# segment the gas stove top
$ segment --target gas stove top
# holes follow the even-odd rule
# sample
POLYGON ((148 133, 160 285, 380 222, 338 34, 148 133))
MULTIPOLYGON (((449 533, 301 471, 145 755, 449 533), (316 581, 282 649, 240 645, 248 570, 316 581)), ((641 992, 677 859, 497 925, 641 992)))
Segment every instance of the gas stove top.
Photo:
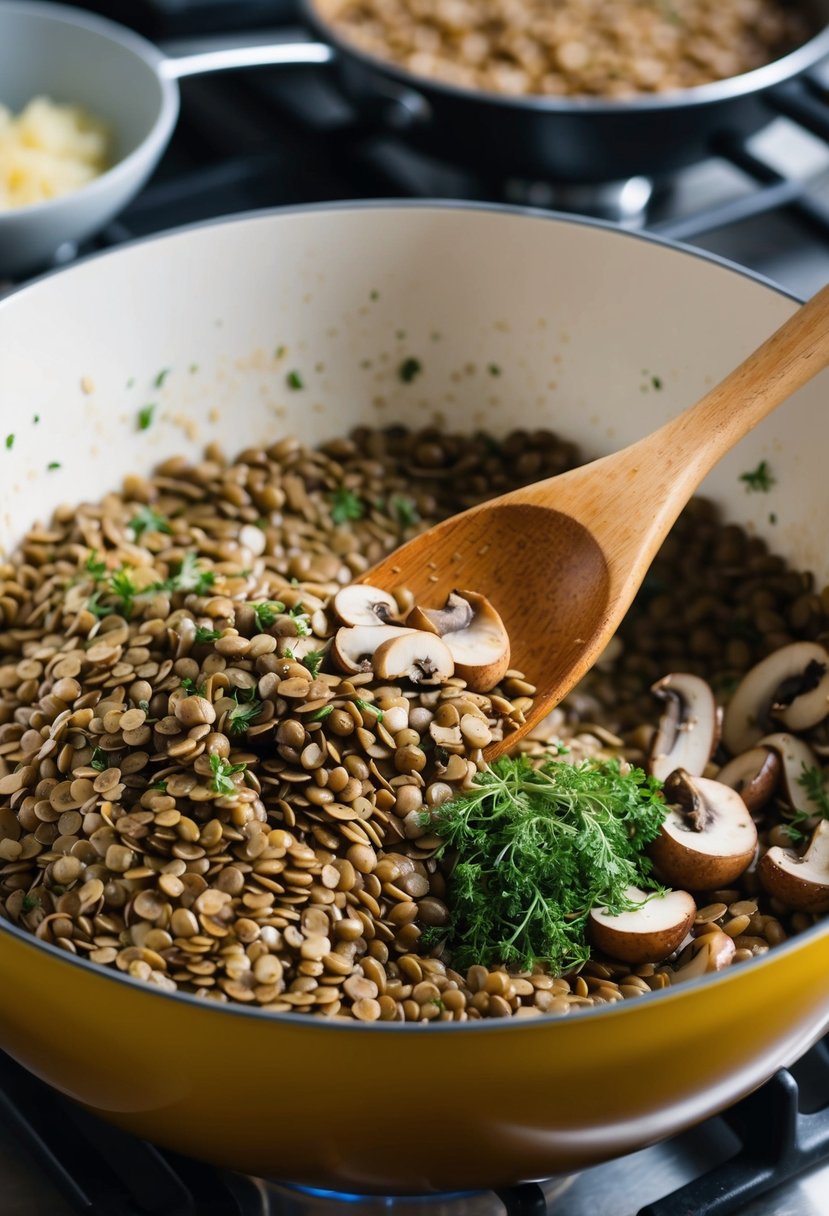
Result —
MULTIPOLYGON (((172 227, 265 207, 380 197, 466 199, 562 209, 602 216, 630 228, 689 242, 763 274, 804 297, 829 280, 829 65, 808 79, 775 92, 767 128, 747 143, 723 141, 705 162, 661 182, 639 178, 588 190, 542 182, 480 180, 453 165, 426 159, 394 136, 364 126, 324 70, 261 71, 182 82, 182 117, 169 150, 148 188, 96 240, 80 250, 64 246, 59 262, 172 227)), ((234 1175, 160 1151, 101 1124, 0 1056, 0 1213, 4 1216, 140 1216, 327 1216, 395 1214, 401 1216, 825 1216, 829 1209, 829 1050, 825 1041, 753 1096, 678 1138, 575 1175, 493 1192, 406 1199, 342 1196, 234 1175)), ((91 6, 182 52, 200 49, 201 37, 221 31, 223 43, 273 40, 273 25, 294 19, 292 0, 89 0, 91 6)))

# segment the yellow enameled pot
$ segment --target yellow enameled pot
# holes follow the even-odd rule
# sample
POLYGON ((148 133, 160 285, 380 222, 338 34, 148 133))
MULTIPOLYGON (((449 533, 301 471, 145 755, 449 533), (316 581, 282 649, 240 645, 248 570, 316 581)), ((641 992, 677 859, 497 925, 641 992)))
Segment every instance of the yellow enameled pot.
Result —
MULTIPOLYGON (((217 440, 230 451, 295 432, 308 441, 344 432, 359 423, 440 423, 461 429, 554 428, 596 456, 643 434, 693 400, 790 314, 796 303, 769 285, 694 253, 594 225, 523 213, 456 206, 368 204, 277 213, 193 229, 92 259, 15 293, 0 304, 0 430, 16 439, 0 456, 0 544, 8 549, 28 524, 61 502, 98 497, 129 471, 145 471, 160 458, 217 440), (137 432, 136 412, 151 400, 156 404, 154 427, 137 432), (418 358, 423 370, 412 384, 397 375, 405 358, 418 358), (285 383, 288 368, 300 370, 305 389, 292 392, 285 383)), ((733 1102, 804 1051, 829 1024, 829 928, 820 925, 751 963, 637 1000, 570 1017, 440 1026, 367 1025, 253 1011, 158 991, 44 944, 0 920, 0 1047, 55 1087, 126 1129, 171 1148, 234 1168, 353 1191, 413 1192, 504 1184, 577 1167, 651 1143, 733 1102)), ((728 514, 825 582, 829 416, 825 374, 748 437, 705 485, 728 514), (738 474, 767 459, 777 479, 769 494, 747 494, 738 474)))

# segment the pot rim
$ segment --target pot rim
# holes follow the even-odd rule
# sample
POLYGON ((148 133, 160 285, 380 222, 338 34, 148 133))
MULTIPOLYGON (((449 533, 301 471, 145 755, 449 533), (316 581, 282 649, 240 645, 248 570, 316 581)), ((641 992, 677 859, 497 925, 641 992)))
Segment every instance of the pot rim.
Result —
POLYGON ((709 105, 736 99, 760 92, 787 81, 814 67, 829 54, 829 23, 809 39, 783 56, 748 72, 688 88, 618 99, 577 95, 565 98, 533 94, 515 96, 486 90, 469 88, 413 72, 391 61, 363 50, 340 34, 336 26, 319 13, 313 0, 299 0, 300 14, 322 40, 335 47, 338 54, 359 61, 367 68, 393 78, 417 93, 419 88, 453 99, 545 114, 574 117, 602 115, 621 117, 709 105))

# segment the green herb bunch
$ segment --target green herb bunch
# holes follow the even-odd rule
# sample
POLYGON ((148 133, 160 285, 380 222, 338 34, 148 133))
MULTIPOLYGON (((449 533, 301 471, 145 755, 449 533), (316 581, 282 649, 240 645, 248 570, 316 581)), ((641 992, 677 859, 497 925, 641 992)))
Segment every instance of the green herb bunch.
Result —
POLYGON ((560 971, 580 965, 590 957, 585 935, 586 918, 593 907, 606 907, 615 912, 631 907, 623 892, 630 885, 657 890, 643 847, 657 836, 667 811, 657 781, 635 767, 623 773, 617 760, 587 760, 574 764, 548 759, 537 766, 522 756, 501 759, 477 777, 475 786, 439 808, 430 825, 446 841, 441 851, 455 860, 450 879, 452 921, 445 930, 429 931, 431 940, 447 938, 455 967, 499 963, 529 967, 538 960, 560 971))

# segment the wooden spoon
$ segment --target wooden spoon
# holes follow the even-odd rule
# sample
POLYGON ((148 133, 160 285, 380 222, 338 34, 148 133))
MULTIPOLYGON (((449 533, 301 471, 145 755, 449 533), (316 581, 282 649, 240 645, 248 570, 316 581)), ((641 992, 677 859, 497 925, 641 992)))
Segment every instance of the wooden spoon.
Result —
POLYGON ((388 590, 401 585, 411 589, 421 606, 440 607, 455 587, 482 592, 499 611, 512 641, 512 662, 538 689, 524 724, 485 752, 489 760, 511 747, 564 697, 598 658, 621 621, 664 538, 691 495, 717 461, 768 414, 829 364, 829 285, 814 296, 750 356, 696 404, 635 444, 581 467, 502 496, 446 520, 411 540, 365 574, 361 580, 388 590))

